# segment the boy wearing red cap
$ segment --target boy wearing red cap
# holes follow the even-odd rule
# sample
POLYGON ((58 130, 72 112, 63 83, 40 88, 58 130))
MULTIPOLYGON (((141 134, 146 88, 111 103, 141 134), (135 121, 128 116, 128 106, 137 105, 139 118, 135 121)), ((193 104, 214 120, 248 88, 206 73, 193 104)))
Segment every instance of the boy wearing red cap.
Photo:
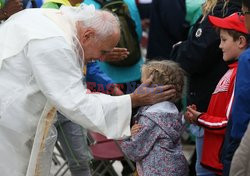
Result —
POLYGON ((232 14, 232 15, 225 18, 220 18, 212 16, 209 16, 209 20, 215 27, 219 28, 220 34, 221 42, 219 47, 222 49, 223 55, 223 59, 228 65, 229 69, 221 79, 217 85, 212 95, 207 112, 203 113, 196 111, 196 106, 194 105, 188 106, 185 116, 188 121, 192 123, 196 123, 201 126, 205 127, 204 134, 204 140, 202 156, 201 164, 205 167, 215 172, 215 174, 222 175, 223 166, 220 160, 221 151, 225 135, 225 130, 227 126, 228 119, 228 115, 231 109, 232 97, 237 68, 238 64, 238 58, 243 51, 247 48, 248 39, 247 38, 247 30, 244 24, 244 16, 241 16, 237 13, 232 14))

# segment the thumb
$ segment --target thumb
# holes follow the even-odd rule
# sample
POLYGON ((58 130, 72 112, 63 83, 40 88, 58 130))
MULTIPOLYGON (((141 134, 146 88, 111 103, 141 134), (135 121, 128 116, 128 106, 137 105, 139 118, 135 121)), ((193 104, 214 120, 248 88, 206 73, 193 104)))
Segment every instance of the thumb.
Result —
POLYGON ((193 115, 195 112, 195 111, 192 107, 188 106, 187 108, 188 112, 192 113, 193 115))
POLYGON ((149 78, 145 80, 144 84, 148 85, 148 86, 152 84, 153 79, 153 75, 149 75, 151 76, 149 78))

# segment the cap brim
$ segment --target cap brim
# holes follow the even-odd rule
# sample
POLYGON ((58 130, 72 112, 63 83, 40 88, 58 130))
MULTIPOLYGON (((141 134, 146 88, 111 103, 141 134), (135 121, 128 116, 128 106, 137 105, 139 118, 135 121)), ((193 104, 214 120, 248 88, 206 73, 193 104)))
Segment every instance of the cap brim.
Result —
POLYGON ((227 29, 228 27, 228 25, 223 18, 219 18, 214 16, 208 16, 209 20, 212 25, 216 27, 223 28, 227 29))

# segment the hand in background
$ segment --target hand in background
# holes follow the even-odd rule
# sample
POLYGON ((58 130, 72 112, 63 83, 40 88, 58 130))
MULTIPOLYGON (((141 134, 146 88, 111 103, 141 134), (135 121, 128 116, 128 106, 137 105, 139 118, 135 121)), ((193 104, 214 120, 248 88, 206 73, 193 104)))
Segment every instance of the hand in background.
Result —
POLYGON ((120 48, 116 47, 110 52, 105 54, 101 59, 101 61, 117 61, 125 59, 127 56, 128 58, 129 53, 126 48, 120 48))
POLYGON ((191 106, 187 106, 187 110, 185 114, 185 119, 190 123, 197 123, 198 118, 202 113, 198 111, 197 110, 196 105, 189 105, 191 106))
POLYGON ((8 18, 12 15, 22 10, 23 9, 23 5, 22 0, 8 0, 2 10, 6 13, 7 18, 8 18))
POLYGON ((150 19, 145 19, 141 20, 142 29, 145 30, 147 30, 149 28, 150 24, 150 19))
POLYGON ((134 124, 131 129, 131 136, 133 137, 134 136, 138 133, 142 126, 138 124, 134 124))

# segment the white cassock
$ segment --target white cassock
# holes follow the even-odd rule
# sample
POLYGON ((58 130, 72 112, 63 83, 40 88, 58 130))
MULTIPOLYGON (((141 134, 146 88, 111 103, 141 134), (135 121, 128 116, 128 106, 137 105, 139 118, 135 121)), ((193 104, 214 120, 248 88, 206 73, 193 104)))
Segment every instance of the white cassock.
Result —
MULTIPOLYGON (((82 81, 82 69, 73 46, 71 35, 74 31, 73 25, 59 13, 55 10, 35 9, 29 9, 16 14, 0 26, 0 174, 4 176, 15 176, 34 175, 27 171, 34 160, 30 159, 33 151, 38 146, 34 146, 34 136, 40 134, 39 129, 36 135, 37 127, 40 119, 54 107, 71 120, 87 129, 90 129, 101 133, 111 138, 122 138, 130 135, 131 100, 129 95, 113 97, 108 95, 86 93, 86 88, 82 81)), ((48 134, 54 136, 53 131, 48 134)), ((51 162, 45 160, 45 163, 51 162)))

